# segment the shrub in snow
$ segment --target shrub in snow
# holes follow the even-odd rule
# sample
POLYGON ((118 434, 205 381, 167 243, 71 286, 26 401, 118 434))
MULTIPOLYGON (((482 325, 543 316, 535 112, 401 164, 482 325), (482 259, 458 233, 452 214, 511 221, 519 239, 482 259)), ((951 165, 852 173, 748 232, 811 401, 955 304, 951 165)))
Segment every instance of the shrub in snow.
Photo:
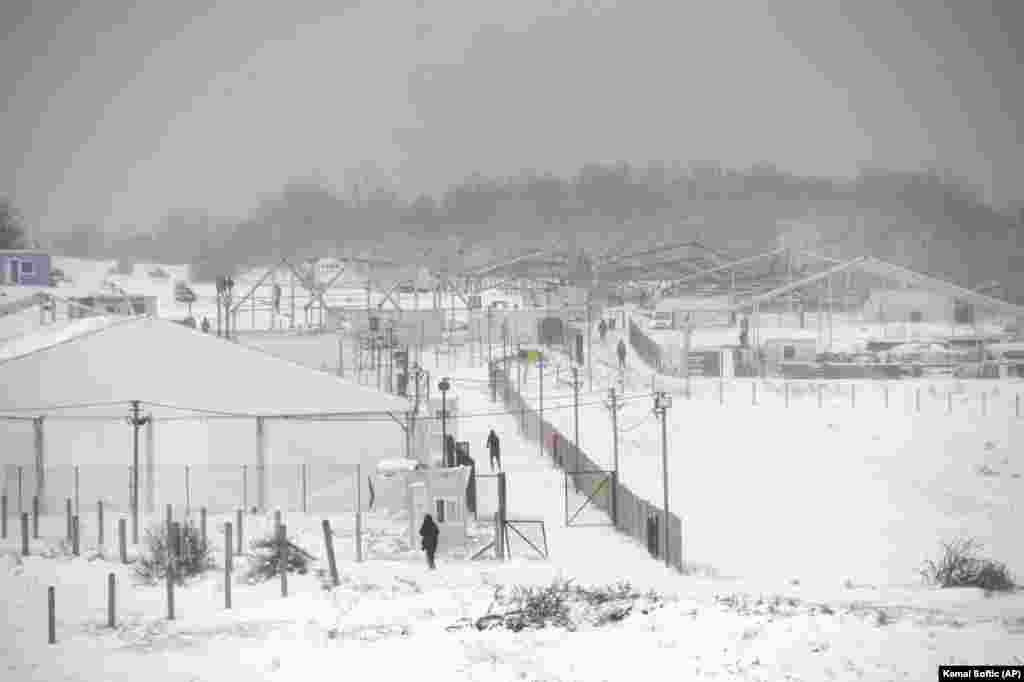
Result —
MULTIPOLYGON (((276 536, 270 535, 262 539, 254 540, 251 544, 252 551, 249 570, 246 577, 250 583, 262 582, 279 575, 282 562, 284 546, 276 536)), ((315 559, 310 553, 288 540, 284 540, 287 547, 287 572, 305 575, 309 570, 309 563, 315 559)))
POLYGON ((479 630, 502 628, 517 631, 550 627, 561 627, 573 631, 580 625, 600 626, 624 620, 638 605, 643 614, 660 605, 660 597, 653 592, 641 594, 633 590, 628 581, 594 588, 571 586, 571 580, 556 580, 548 587, 514 586, 510 597, 504 598, 502 586, 496 586, 494 599, 486 615, 476 620, 475 627, 479 630), (500 604, 507 608, 502 612, 492 612, 495 606, 500 604))
POLYGON ((160 524, 147 529, 142 556, 137 561, 135 566, 136 574, 146 583, 154 584, 165 579, 169 556, 173 563, 176 579, 179 585, 183 585, 186 578, 195 577, 215 566, 209 544, 203 541, 200 530, 190 521, 181 526, 181 537, 177 547, 172 553, 166 524, 160 524))
POLYGON ((1000 591, 1013 591, 1016 586, 1005 564, 988 559, 977 558, 977 552, 981 549, 981 545, 972 539, 959 539, 943 544, 943 552, 938 561, 926 561, 921 573, 926 582, 945 588, 958 587, 977 587, 987 592, 1000 591))

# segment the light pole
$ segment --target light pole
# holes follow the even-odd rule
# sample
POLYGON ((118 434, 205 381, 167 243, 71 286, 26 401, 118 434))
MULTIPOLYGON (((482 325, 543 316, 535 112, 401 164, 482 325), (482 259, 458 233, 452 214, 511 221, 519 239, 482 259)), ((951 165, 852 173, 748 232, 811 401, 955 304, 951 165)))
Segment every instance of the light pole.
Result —
POLYGON ((663 478, 663 489, 664 529, 663 533, 664 541, 664 552, 666 566, 671 566, 669 547, 669 499, 668 476, 667 435, 667 411, 672 405, 672 396, 664 392, 657 392, 654 396, 654 412, 661 418, 662 426, 662 456, 663 478))
POLYGON ((447 466, 447 454, 446 409, 446 394, 450 387, 450 382, 448 377, 443 377, 438 384, 438 388, 441 392, 442 396, 442 411, 441 415, 442 429, 442 445, 441 449, 442 457, 442 462, 447 466))

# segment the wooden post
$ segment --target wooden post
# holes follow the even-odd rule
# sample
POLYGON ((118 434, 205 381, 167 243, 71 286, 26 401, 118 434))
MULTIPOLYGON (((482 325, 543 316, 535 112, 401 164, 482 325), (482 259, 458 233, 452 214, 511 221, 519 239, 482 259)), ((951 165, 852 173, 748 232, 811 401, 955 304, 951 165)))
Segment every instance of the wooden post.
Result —
POLYGON ((206 507, 201 507, 200 512, 200 534, 202 546, 206 547, 208 542, 207 529, 207 511, 206 507))
POLYGON ((33 496, 33 539, 39 539, 39 528, 40 506, 39 496, 33 496))
POLYGON ((304 514, 308 512, 307 477, 307 468, 305 462, 300 465, 301 484, 302 506, 302 511, 304 514))
POLYGON ((124 564, 128 564, 127 553, 127 544, 126 521, 124 518, 118 519, 119 550, 121 562, 124 564))
POLYGON ((185 489, 185 517, 188 518, 190 511, 190 465, 185 465, 184 477, 185 489))
POLYGON ((109 628, 116 628, 115 605, 115 599, 116 577, 112 572, 108 574, 107 588, 108 602, 107 607, 108 617, 107 622, 109 628))
POLYGON ((0 536, 3 540, 7 538, 8 508, 8 499, 6 494, 0 495, 0 536))
POLYGON ((22 556, 29 556, 29 531, 28 514, 24 512, 21 515, 21 529, 22 551, 22 556))
POLYGON ((168 553, 166 568, 166 585, 167 607, 167 620, 175 620, 174 597, 174 561, 168 553))
POLYGON ((104 544, 104 521, 103 504, 102 500, 98 500, 97 503, 98 536, 98 543, 100 551, 102 552, 104 544))
POLYGON ((66 498, 66 536, 69 543, 72 541, 73 528, 72 527, 72 498, 66 498))
MULTIPOLYGON (((80 541, 79 518, 77 515, 73 517, 72 524, 73 529, 72 546, 72 551, 74 556, 80 556, 80 541)), ((26 527, 26 533, 27 531, 27 514, 25 515, 26 527)))
POLYGON ((337 587, 340 583, 333 544, 333 536, 329 520, 323 519, 322 524, 325 548, 328 559, 330 574, 334 586, 337 587))
POLYGON ((231 583, 233 559, 232 554, 232 526, 231 522, 226 522, 224 528, 225 554, 224 568, 225 574, 225 585, 224 589, 225 597, 225 609, 232 609, 231 598, 231 583))
POLYGON ((363 561, 362 546, 362 531, 361 512, 357 510, 355 520, 355 539, 356 559, 357 563, 361 563, 363 561))
POLYGON ((55 609, 55 586, 48 586, 48 641, 51 645, 56 644, 55 609))
POLYGON ((282 524, 282 514, 280 509, 275 509, 274 516, 274 537, 277 538, 280 528, 282 524))
POLYGON ((278 539, 280 550, 280 561, 279 568, 281 587, 281 597, 288 597, 287 573, 288 575, 288 553, 287 530, 285 525, 281 525, 279 529, 278 539))
POLYGON ((165 518, 165 522, 166 534, 169 540, 173 525, 173 509, 171 504, 166 504, 165 518))
POLYGON ((236 553, 240 555, 243 553, 243 537, 244 533, 243 524, 243 513, 241 509, 236 510, 237 538, 236 553))
POLYGON ((499 525, 500 536, 496 537, 496 541, 500 540, 502 549, 501 558, 505 558, 504 546, 507 541, 506 534, 507 508, 507 484, 505 472, 498 472, 498 503, 499 525))

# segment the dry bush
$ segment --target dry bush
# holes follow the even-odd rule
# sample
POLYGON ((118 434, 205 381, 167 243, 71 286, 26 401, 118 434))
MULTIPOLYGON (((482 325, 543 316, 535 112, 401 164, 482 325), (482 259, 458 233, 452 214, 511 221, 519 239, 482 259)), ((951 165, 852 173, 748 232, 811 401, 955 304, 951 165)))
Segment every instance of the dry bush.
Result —
POLYGON ((1016 586, 1005 564, 989 559, 982 559, 976 555, 983 547, 973 539, 966 538, 943 543, 943 552, 938 561, 927 560, 921 571, 922 576, 927 583, 937 585, 943 588, 960 587, 975 587, 990 592, 1002 592, 1015 590, 1016 586))

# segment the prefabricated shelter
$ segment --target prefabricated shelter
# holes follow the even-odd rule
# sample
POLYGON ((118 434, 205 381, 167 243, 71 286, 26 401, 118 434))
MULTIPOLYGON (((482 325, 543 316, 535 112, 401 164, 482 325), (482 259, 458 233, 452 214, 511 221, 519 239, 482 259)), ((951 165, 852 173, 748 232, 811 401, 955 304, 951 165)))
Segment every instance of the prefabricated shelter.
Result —
POLYGON ((27 250, 0 250, 0 284, 10 286, 50 286, 51 258, 49 253, 38 250, 25 249, 27 250))
POLYGON ((471 468, 464 466, 459 467, 415 470, 407 473, 407 503, 410 514, 410 544, 419 548, 419 529, 425 514, 431 514, 440 531, 438 551, 467 546, 469 513, 467 505, 467 490, 471 468))
POLYGON ((135 452, 134 439, 138 437, 139 508, 151 512, 166 503, 193 509, 206 505, 211 511, 248 507, 342 511, 354 508, 357 465, 369 471, 376 459, 405 456, 409 444, 404 429, 409 402, 162 319, 140 318, 87 318, 18 339, 0 348, 0 382, 9 389, 0 394, 0 424, 6 445, 0 455, 8 497, 13 500, 19 483, 22 502, 36 494, 50 510, 73 495, 91 506, 100 498, 115 508, 126 506, 135 452), (149 417, 144 426, 132 427, 127 417, 149 417))

